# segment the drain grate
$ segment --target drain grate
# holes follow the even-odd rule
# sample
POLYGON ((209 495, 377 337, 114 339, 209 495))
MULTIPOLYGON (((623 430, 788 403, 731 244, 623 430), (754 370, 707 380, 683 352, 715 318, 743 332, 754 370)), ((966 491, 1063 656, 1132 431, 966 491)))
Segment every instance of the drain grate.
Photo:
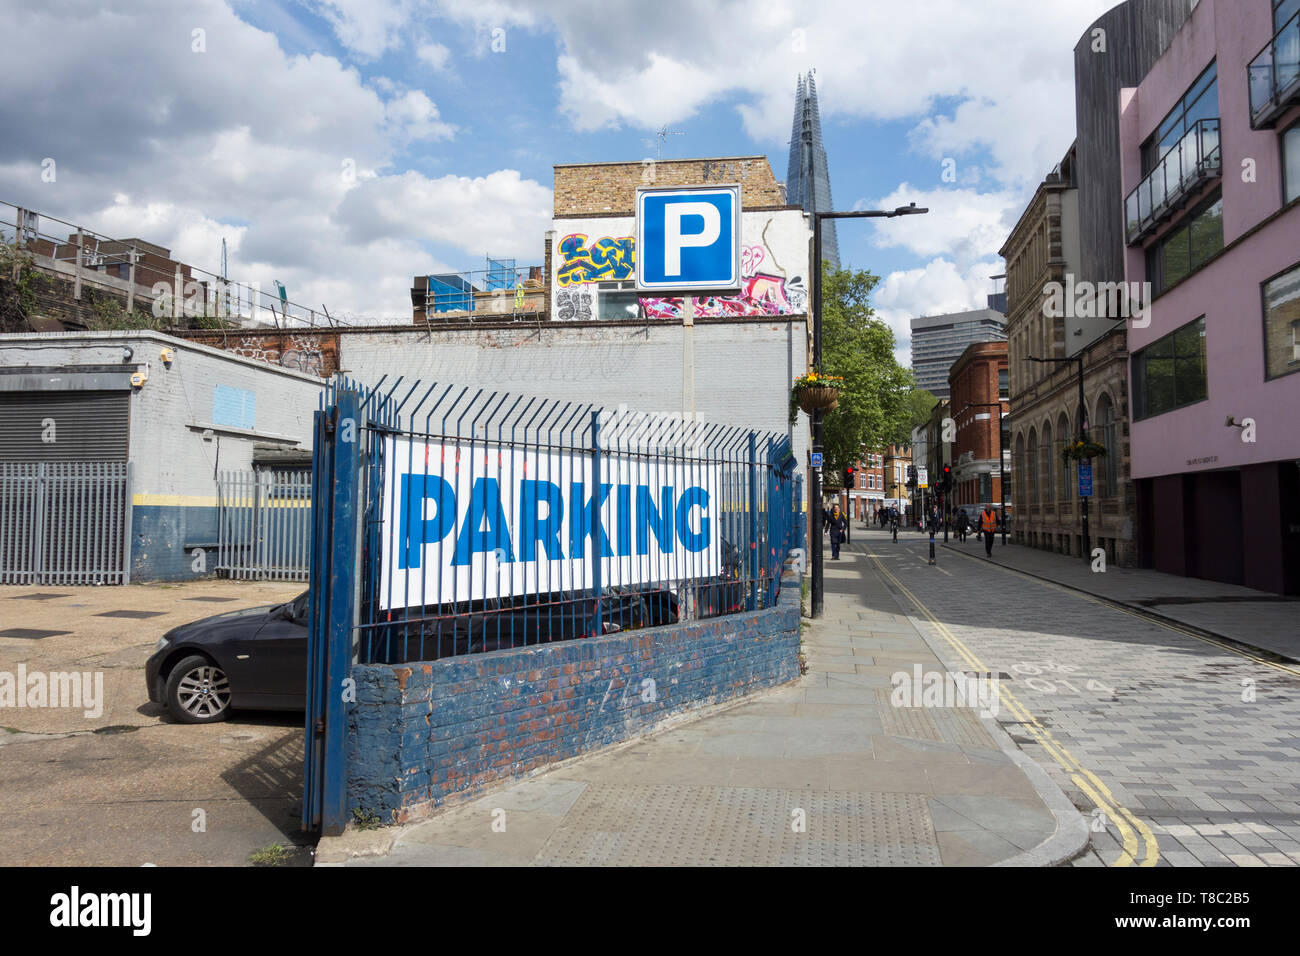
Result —
POLYGON ((144 619, 162 615, 168 613, 163 611, 151 611, 131 610, 117 610, 100 613, 94 616, 114 618, 144 619))
POLYGON ((69 631, 20 628, 11 628, 0 632, 0 637, 5 637, 18 639, 37 640, 52 636, 73 633, 69 631))
POLYGON ((188 601, 211 602, 230 602, 240 600, 234 597, 210 596, 196 596, 182 599, 188 601))
POLYGON ((33 593, 35 594, 21 595, 16 599, 25 600, 35 600, 42 601, 66 597, 70 595, 63 593, 33 593))

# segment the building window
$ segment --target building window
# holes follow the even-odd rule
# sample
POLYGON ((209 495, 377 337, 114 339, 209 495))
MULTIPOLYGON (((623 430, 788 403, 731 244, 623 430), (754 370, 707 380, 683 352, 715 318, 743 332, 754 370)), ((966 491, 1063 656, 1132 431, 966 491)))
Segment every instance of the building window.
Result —
POLYGON ((1006 401, 1009 397, 1009 371, 1005 368, 998 369, 998 384, 999 398, 1006 401))
MULTIPOLYGON (((1061 499, 1071 499, 1071 471, 1069 462, 1064 458, 1063 454, 1059 454, 1055 456, 1061 465, 1061 499)), ((1071 433, 1068 419, 1063 412, 1058 419, 1057 428, 1057 439, 1063 450, 1071 439, 1071 433)))
POLYGON ((1205 331, 1205 317, 1203 316, 1140 351, 1134 357, 1135 419, 1148 418, 1207 398, 1205 331))
POLYGON ((633 282, 612 282, 598 284, 597 319, 602 320, 622 320, 639 318, 640 312, 640 301, 633 282))
POLYGON ((1216 119, 1220 116, 1217 92, 1217 63, 1212 63, 1191 87, 1184 97, 1168 114, 1157 129, 1142 147, 1142 176, 1148 175, 1169 150, 1177 146, 1180 141, 1197 122, 1204 119, 1216 119))
POLYGON ((1027 476, 1027 498, 1031 504, 1037 505, 1040 499, 1039 486, 1039 461, 1038 442, 1036 433, 1031 430, 1028 447, 1028 456, 1029 470, 1027 476))
POLYGON ((1047 425, 1043 429, 1040 448, 1041 461, 1040 466, 1040 472, 1046 481, 1044 502, 1048 504, 1055 502, 1056 498, 1054 477, 1055 473, 1053 458, 1053 439, 1051 426, 1047 425))
POLYGON ((1300 371, 1300 264, 1267 282, 1263 286, 1266 353, 1266 377, 1271 378, 1300 371))
POLYGON ((1177 227, 1164 236, 1147 251, 1147 276, 1153 287, 1154 294, 1159 294, 1194 272, 1223 248, 1223 210, 1221 190, 1216 191, 1203 202, 1177 227))
POLYGON ((1297 123, 1284 133, 1282 137, 1282 147, 1284 174, 1284 197, 1286 204, 1300 199, 1300 123, 1297 123))
POLYGON ((1291 18, 1300 12, 1300 0, 1273 0, 1274 10, 1274 34, 1280 32, 1283 26, 1289 22, 1291 18))
POLYGON ((992 477, 991 473, 981 473, 979 476, 979 503, 986 503, 992 501, 992 477))
POLYGON ((1117 477, 1117 467, 1118 447, 1116 441, 1116 419, 1114 406, 1108 395, 1103 393, 1098 402, 1095 427, 1095 440, 1105 448, 1107 452, 1100 460, 1101 494, 1107 497, 1113 497, 1118 494, 1117 477))

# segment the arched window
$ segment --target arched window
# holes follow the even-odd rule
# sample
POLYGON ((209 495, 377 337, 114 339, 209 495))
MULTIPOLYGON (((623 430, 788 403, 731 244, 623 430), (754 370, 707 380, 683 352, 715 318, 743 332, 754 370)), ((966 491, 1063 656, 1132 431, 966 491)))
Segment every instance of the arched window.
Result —
POLYGON ((1025 441, 1024 434, 1020 433, 1016 436, 1014 448, 1014 481, 1015 495, 1013 504, 1020 505, 1027 503, 1026 488, 1026 472, 1025 441))
POLYGON ((1032 428, 1029 433, 1028 454, 1028 462, 1029 466, 1027 478, 1028 486, 1028 493, 1025 500, 1036 506, 1040 500, 1039 487, 1038 446, 1036 434, 1032 428))
POLYGON ((1116 418, 1114 405, 1107 394, 1103 393, 1098 401, 1093 440, 1104 446, 1107 452, 1100 462, 1101 494, 1107 497, 1118 495, 1117 462, 1119 451, 1116 433, 1116 418))
POLYGON ((1050 423, 1043 426, 1042 437, 1040 445, 1040 472, 1043 476, 1045 487, 1045 503, 1051 503, 1056 501, 1055 490, 1055 472, 1052 459, 1053 450, 1052 439, 1052 429, 1050 423))
POLYGON ((1062 412, 1058 419, 1057 426, 1057 439, 1059 447, 1054 450, 1053 468, 1060 468, 1061 480, 1061 499, 1067 501, 1072 497, 1071 490, 1071 465, 1064 457, 1062 453, 1073 435, 1066 412, 1062 412))

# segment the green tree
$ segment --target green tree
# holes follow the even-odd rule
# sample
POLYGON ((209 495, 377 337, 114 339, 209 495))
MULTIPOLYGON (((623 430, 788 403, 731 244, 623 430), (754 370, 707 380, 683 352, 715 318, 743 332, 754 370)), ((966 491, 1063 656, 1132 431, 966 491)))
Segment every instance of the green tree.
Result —
POLYGON ((932 410, 939 401, 933 394, 926 390, 915 387, 907 396, 909 431, 929 421, 932 410))
POLYGON ((877 317, 870 305, 870 295, 880 278, 866 271, 823 269, 822 292, 822 372, 845 378, 837 410, 824 415, 824 449, 828 476, 840 475, 846 466, 857 463, 864 448, 876 448, 910 441, 913 410, 911 397, 916 390, 913 372, 899 365, 894 356, 895 338, 889 326, 877 317))

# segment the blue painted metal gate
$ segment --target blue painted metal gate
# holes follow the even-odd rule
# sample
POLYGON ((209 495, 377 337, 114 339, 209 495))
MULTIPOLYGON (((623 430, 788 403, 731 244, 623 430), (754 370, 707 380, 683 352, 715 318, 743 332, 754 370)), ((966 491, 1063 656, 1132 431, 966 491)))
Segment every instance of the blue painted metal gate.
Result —
MULTIPOLYGON (((411 411, 400 413, 421 386, 416 382, 399 402, 392 399, 401 379, 386 393, 340 379, 326 385, 315 419, 313 454, 303 828, 329 835, 340 833, 348 821, 346 749, 348 706, 356 700, 352 665, 424 660, 465 653, 487 653, 544 641, 565 640, 773 606, 778 596, 783 566, 792 548, 803 547, 801 484, 787 437, 733 427, 652 419, 604 432, 601 407, 446 386, 423 418, 415 417, 440 386, 431 385, 411 411), (385 525, 390 538, 405 526, 410 548, 423 549, 426 526, 442 523, 440 497, 437 522, 423 519, 406 526, 395 518, 403 502, 383 487, 385 474, 403 464, 416 489, 429 487, 430 454, 413 454, 418 442, 434 442, 448 466, 512 488, 539 486, 538 463, 558 453, 589 463, 594 490, 575 538, 591 538, 592 582, 559 591, 525 579, 522 588, 492 586, 490 594, 432 601, 381 589, 379 571, 385 525), (604 539, 600 502, 617 485, 616 501, 631 501, 631 484, 619 484, 614 468, 665 468, 680 476, 712 470, 720 557, 716 569, 705 570, 700 560, 674 575, 602 582, 600 558, 615 558, 614 546, 604 539), (521 456, 522 472, 514 472, 510 454, 521 456), (406 452, 397 453, 397 440, 406 440, 406 452)), ((631 525, 621 519, 613 538, 628 545, 618 558, 630 562, 631 525)), ((465 517, 459 532, 478 531, 478 519, 465 517)), ((678 504, 676 522, 689 522, 690 509, 678 504)), ((651 530, 643 529, 644 554, 648 555, 651 530)), ((420 489, 411 513, 424 506, 420 489)))

